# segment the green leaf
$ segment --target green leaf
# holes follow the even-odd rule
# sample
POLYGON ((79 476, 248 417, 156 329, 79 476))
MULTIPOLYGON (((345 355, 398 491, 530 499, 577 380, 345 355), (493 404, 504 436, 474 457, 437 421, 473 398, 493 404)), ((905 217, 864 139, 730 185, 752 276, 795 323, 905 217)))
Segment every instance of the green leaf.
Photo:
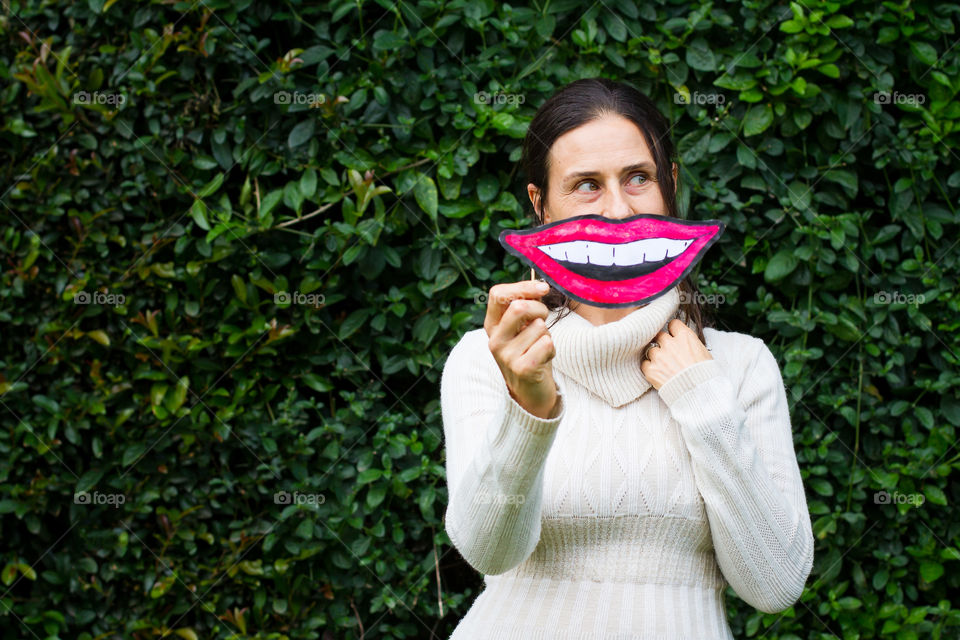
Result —
POLYGON ((764 272, 764 277, 767 282, 775 282, 782 279, 794 271, 798 265, 798 260, 791 249, 782 249, 773 256, 767 265, 764 272))
POLYGON ((788 188, 788 196, 791 206, 800 211, 806 211, 810 206, 812 198, 812 193, 809 185, 797 180, 791 182, 788 188))
POLYGON ((414 338, 423 343, 429 345, 436 333, 439 327, 439 319, 431 313, 420 317, 413 327, 413 334, 414 338))
POLYGON ((303 199, 310 199, 315 195, 317 186, 317 174, 315 170, 311 168, 309 168, 302 174, 299 185, 299 189, 303 199))
MULTIPOLYGON (((626 42, 628 35, 628 30, 622 18, 612 11, 602 11, 600 17, 605 31, 617 42, 626 42)), ((547 35, 543 37, 549 37, 549 33, 547 35)))
POLYGON ((190 381, 189 376, 184 376, 179 379, 174 387, 173 392, 168 395, 165 402, 165 407, 171 414, 175 414, 184 403, 189 389, 190 381))
POLYGON ((824 24, 831 29, 840 29, 849 27, 855 24, 853 20, 847 16, 841 15, 832 15, 824 24))
POLYGON ((848 197, 854 197, 858 191, 858 179, 856 173, 847 170, 839 169, 830 169, 823 174, 823 179, 834 182, 842 186, 848 197))
POLYGON ((212 179, 201 189, 195 194, 200 198, 205 198, 215 193, 219 189, 223 182, 224 178, 223 172, 219 173, 212 179))
POLYGON ((780 24, 779 29, 785 33, 792 34, 798 33, 804 30, 803 23, 797 20, 787 20, 780 24))
POLYGON ((415 198, 419 206, 435 221, 438 209, 438 193, 436 185, 432 178, 423 173, 418 172, 414 189, 415 198))
POLYGON ((772 108, 766 104, 758 104, 751 107, 744 117, 744 133, 747 137, 761 133, 765 130, 772 124, 774 116, 772 108))
POLYGON ((926 65, 931 66, 935 64, 938 56, 936 50, 932 45, 920 41, 912 40, 910 43, 910 48, 915 57, 921 62, 926 65))
POLYGON ((313 537, 314 523, 312 518, 307 514, 305 514, 301 522, 295 530, 295 535, 303 539, 308 540, 313 537))
POLYGON ((923 560, 920 565, 920 573, 922 578, 928 583, 932 583, 944 574, 944 568, 941 563, 928 560, 923 560))
POLYGON ((889 579, 889 575, 888 571, 884 569, 880 569, 880 570, 873 574, 872 583, 874 589, 878 591, 884 587, 889 579))
POLYGON ((83 474, 78 481, 74 488, 74 493, 87 492, 94 488, 103 476, 105 471, 102 469, 91 469, 83 474))
POLYGON ((387 487, 384 485, 375 485, 370 488, 367 494, 366 501, 367 507, 371 509, 375 508, 383 502, 387 492, 387 487))
POLYGON ((798 128, 802 130, 808 127, 812 120, 812 114, 810 111, 803 109, 793 110, 793 119, 798 128))
POLYGON ((720 87, 738 91, 742 91, 753 88, 757 85, 757 80, 749 70, 737 69, 732 76, 726 73, 715 80, 713 84, 720 87))
POLYGON ((231 277, 231 284, 234 290, 236 296, 240 301, 241 303, 246 304, 247 292, 246 285, 243 279, 238 274, 233 274, 231 277))
POLYGON ((383 473, 381 469, 367 469, 359 474, 357 477, 357 484, 365 484, 371 482, 380 478, 383 473))
POLYGON ((354 334, 365 322, 372 309, 365 308, 354 311, 346 318, 341 326, 338 334, 340 339, 344 340, 354 334))
POLYGON ((60 408, 58 403, 54 400, 41 394, 37 394, 32 397, 34 403, 52 415, 59 413, 60 408))
POLYGON ((193 157, 192 162, 193 166, 202 170, 210 170, 218 166, 218 162, 209 156, 201 155, 193 157))
POLYGON ((947 499, 945 494, 941 488, 935 485, 925 485, 923 489, 926 499, 930 501, 931 503, 943 506, 947 506, 947 499))
POLYGON ((292 149, 308 141, 314 135, 315 121, 311 118, 296 125, 291 131, 287 141, 288 147, 292 149))
POLYGON ((935 427, 935 420, 932 411, 925 407, 919 406, 915 408, 915 414, 918 420, 926 429, 931 430, 935 427))
POLYGON ((738 145, 736 154, 737 156, 737 161, 743 166, 751 169, 755 169, 757 165, 757 160, 756 153, 750 148, 742 143, 738 145))
POLYGON ((485 174, 479 178, 477 185, 477 195, 479 200, 485 203, 493 201, 499 192, 500 188, 500 183, 495 177, 488 174, 485 174))
POLYGON ((167 383, 161 382, 156 382, 151 386, 150 393, 150 398, 152 406, 157 406, 161 404, 168 390, 169 386, 167 383))
POLYGON ((136 442, 136 443, 129 445, 124 451, 121 461, 122 466, 128 466, 138 459, 146 452, 149 445, 145 442, 136 442))
POLYGON ((289 181, 285 186, 283 190, 283 201, 286 206, 297 213, 298 217, 300 215, 302 208, 303 196, 300 190, 298 181, 289 181))
POLYGON ((716 68, 716 59, 707 41, 703 37, 698 37, 686 46, 686 62, 689 67, 701 71, 706 71, 713 72, 716 68))
POLYGON ((828 64, 824 64, 817 67, 817 70, 829 77, 835 79, 840 77, 839 68, 833 62, 828 64))
POLYGON ((334 387, 318 375, 311 373, 305 373, 302 377, 303 382, 312 389, 318 392, 328 392, 334 387))
POLYGON ((9 562, 0 574, 0 579, 6 586, 10 586, 13 582, 17 573, 17 563, 9 562))
POLYGON ((538 35, 543 39, 549 39, 553 33, 556 25, 556 18, 552 15, 547 15, 539 18, 535 24, 535 29, 538 35))
POLYGON ((176 580, 175 576, 172 575, 166 576, 155 582, 149 593, 151 599, 156 599, 162 597, 172 586, 176 580))
POLYGON ((199 227, 205 231, 210 231, 210 224, 207 220, 207 204, 202 200, 198 198, 193 201, 193 205, 190 209, 190 216, 196 224, 199 227))
POLYGON ((261 219, 270 214, 283 199, 284 191, 283 189, 274 189, 261 199, 260 210, 257 216, 261 219))
POLYGON ((820 495, 829 497, 833 495, 834 491, 832 485, 826 479, 820 478, 809 478, 808 483, 814 491, 820 495))

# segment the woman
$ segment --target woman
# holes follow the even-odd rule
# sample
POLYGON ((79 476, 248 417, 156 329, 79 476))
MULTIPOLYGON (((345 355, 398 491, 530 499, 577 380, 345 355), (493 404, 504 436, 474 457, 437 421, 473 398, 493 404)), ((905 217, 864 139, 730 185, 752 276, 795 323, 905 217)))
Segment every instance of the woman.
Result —
MULTIPOLYGON (((688 282, 640 307, 602 308, 547 295, 548 284, 531 281, 492 286, 483 328, 467 332, 451 352, 442 372, 441 393, 449 500, 444 525, 455 547, 485 578, 485 587, 453 634, 451 640, 631 638, 730 640, 723 593, 728 583, 745 602, 768 614, 783 611, 798 601, 812 566, 814 539, 792 438, 787 400, 778 364, 762 339, 703 326, 694 300, 680 298, 694 291, 688 282)), ((616 219, 643 213, 675 216, 676 166, 667 122, 648 98, 626 84, 591 78, 572 83, 550 98, 535 114, 524 143, 524 161, 529 178, 528 193, 539 223, 547 223, 578 215, 599 214, 616 219)))

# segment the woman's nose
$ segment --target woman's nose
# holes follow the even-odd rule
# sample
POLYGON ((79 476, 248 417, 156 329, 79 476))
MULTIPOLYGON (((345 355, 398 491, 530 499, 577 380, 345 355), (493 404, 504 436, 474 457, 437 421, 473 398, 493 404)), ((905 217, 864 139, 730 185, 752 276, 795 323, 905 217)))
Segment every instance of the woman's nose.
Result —
POLYGON ((606 199, 604 203, 604 216, 616 219, 630 217, 634 213, 627 199, 620 189, 613 189, 607 191, 606 199))

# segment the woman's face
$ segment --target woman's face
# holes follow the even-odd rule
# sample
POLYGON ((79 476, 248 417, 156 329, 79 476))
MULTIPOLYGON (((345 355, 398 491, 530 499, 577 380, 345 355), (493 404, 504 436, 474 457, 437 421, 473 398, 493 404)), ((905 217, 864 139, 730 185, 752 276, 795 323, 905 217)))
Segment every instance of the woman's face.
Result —
MULTIPOLYGON (((571 130, 556 139, 549 153, 548 192, 542 202, 545 224, 580 215, 599 214, 612 219, 619 219, 638 214, 667 215, 667 210, 656 181, 656 168, 653 157, 639 128, 629 120, 619 115, 606 115, 571 130)), ((532 203, 539 190, 531 183, 527 188, 532 203)), ((677 166, 674 162, 672 168, 676 185, 677 166)))

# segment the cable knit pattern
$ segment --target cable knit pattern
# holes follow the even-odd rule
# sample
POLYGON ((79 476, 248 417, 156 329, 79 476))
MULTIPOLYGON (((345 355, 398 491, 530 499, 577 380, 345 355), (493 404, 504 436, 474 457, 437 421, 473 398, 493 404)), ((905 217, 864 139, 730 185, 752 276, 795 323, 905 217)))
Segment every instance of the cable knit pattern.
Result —
POLYGON ((560 397, 552 418, 541 419, 525 411, 509 394, 482 328, 467 332, 448 356, 440 384, 449 501, 445 516, 445 528, 454 546, 484 577, 485 587, 456 629, 450 640, 517 639, 732 640, 722 594, 728 583, 744 601, 766 613, 786 610, 799 598, 812 567, 814 539, 794 447, 785 390, 777 362, 763 341, 744 334, 705 329, 706 344, 714 359, 688 366, 655 391, 639 371, 642 349, 678 312, 679 293, 674 290, 617 321, 596 327, 574 312, 562 318, 550 330, 557 350, 553 368, 560 397))

